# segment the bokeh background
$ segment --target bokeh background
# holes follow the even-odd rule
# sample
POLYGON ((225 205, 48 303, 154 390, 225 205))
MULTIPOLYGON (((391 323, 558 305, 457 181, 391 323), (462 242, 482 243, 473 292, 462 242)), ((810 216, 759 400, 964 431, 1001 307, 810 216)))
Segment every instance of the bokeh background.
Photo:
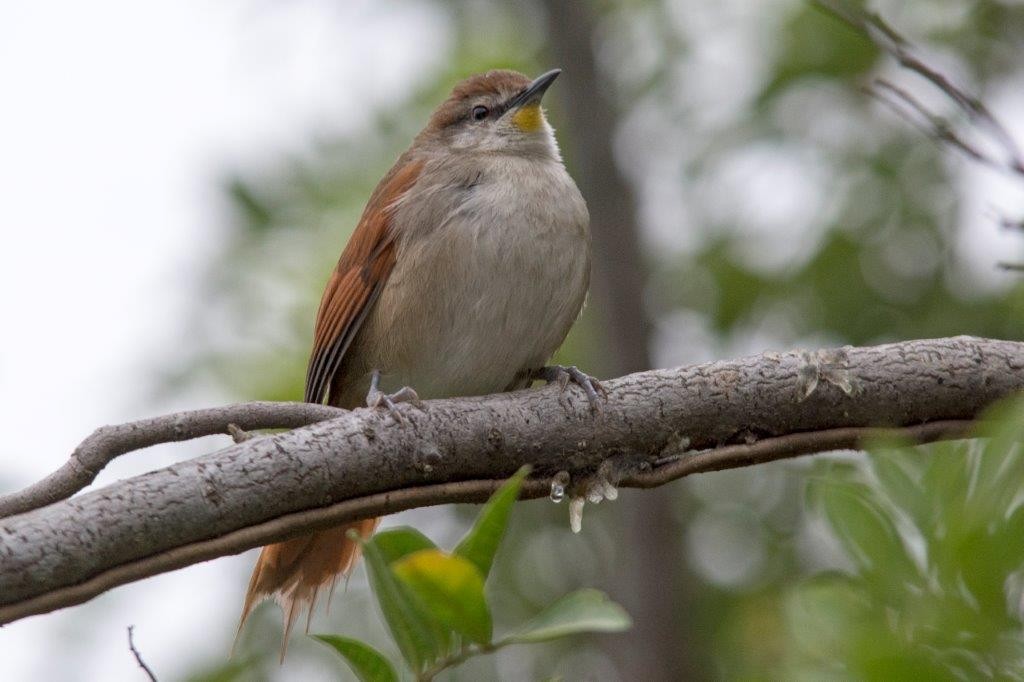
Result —
MULTIPOLYGON (((0 348, 0 489, 18 488, 54 469, 93 427, 180 408, 251 399, 298 399, 320 289, 374 185, 458 78, 490 68, 565 69, 546 101, 570 169, 591 206, 597 259, 591 303, 558 357, 600 376, 780 349, 962 334, 1022 338, 1024 293, 1020 275, 999 270, 996 262, 1024 257, 1024 234, 999 227, 999 216, 1024 216, 1024 183, 950 155, 862 92, 872 76, 888 76, 956 120, 952 106, 845 26, 801 0, 629 0, 599 2, 452 0, 244 1, 0 2, 0 314, 4 331, 0 348)), ((831 651, 806 596, 827 575, 857 573, 834 519, 804 493, 818 480, 842 481, 863 457, 842 456, 705 475, 586 510, 582 535, 569 533, 565 508, 543 500, 518 506, 493 586, 502 622, 514 624, 571 588, 596 585, 626 606, 637 622, 631 633, 502 652, 458 672, 451 679, 810 679, 857 670, 854 651, 831 651)), ((78 608, 20 621, 0 631, 5 680, 100 680, 141 678, 127 647, 125 627, 134 623, 136 643, 160 679, 349 679, 324 647, 298 636, 283 667, 276 665, 280 613, 271 603, 259 609, 233 663, 225 661, 254 552, 124 586, 78 608)), ((1024 141, 1024 4, 1018 0, 888 0, 872 4, 949 76, 983 98, 1019 139, 1024 141)), ((359 636, 389 648, 360 570, 313 629, 359 636)), ((103 472, 101 484, 221 447, 226 437, 131 454, 103 472)), ((444 546, 468 528, 472 508, 410 511, 385 521, 415 525, 444 546)), ((1010 606, 989 635, 1019 645, 1020 619, 1010 606)), ((862 618, 843 627, 879 628, 879 621, 862 618)), ((865 496, 880 483, 864 475, 865 496)))

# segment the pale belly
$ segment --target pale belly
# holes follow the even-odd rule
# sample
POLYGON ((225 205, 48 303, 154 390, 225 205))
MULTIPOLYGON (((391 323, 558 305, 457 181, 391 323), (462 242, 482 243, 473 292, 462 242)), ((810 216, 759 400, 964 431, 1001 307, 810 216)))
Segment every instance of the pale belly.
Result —
MULTIPOLYGON (((537 210, 538 206, 549 206, 553 198, 543 195, 516 205, 495 201, 485 193, 468 203, 426 239, 410 240, 399 249, 396 267, 357 341, 358 366, 349 365, 348 387, 353 400, 365 392, 370 370, 382 371, 382 388, 390 392, 408 384, 423 398, 481 395, 501 391, 509 387, 523 371, 543 366, 565 338, 582 307, 588 286, 590 261, 586 211, 573 185, 572 203, 561 210, 537 210)), ((537 185, 543 193, 552 191, 551 182, 537 185)))
POLYGON ((564 234, 549 235, 532 243, 510 244, 477 242, 472 264, 464 262, 461 272, 450 272, 448 277, 431 279, 426 294, 437 299, 426 314, 410 314, 407 328, 417 330, 418 343, 408 350, 408 355, 387 368, 395 384, 412 386, 424 397, 478 395, 500 391, 511 385, 520 371, 543 366, 564 339, 581 308, 586 291, 588 262, 584 240, 564 234))

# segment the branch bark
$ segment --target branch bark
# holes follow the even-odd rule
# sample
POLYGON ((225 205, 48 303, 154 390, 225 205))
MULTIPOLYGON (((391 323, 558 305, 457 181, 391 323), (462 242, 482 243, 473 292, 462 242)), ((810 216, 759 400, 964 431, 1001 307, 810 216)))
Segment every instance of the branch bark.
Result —
POLYGON ((828 351, 776 353, 682 368, 644 372, 607 382, 610 398, 597 416, 575 387, 561 395, 556 387, 476 398, 430 401, 422 411, 407 405, 403 424, 384 412, 364 409, 280 434, 254 438, 213 453, 0 521, 0 624, 85 601, 117 585, 346 521, 434 504, 481 501, 522 464, 532 464, 536 475, 524 488, 524 498, 548 495, 550 475, 567 469, 579 494, 598 467, 608 460, 620 484, 648 488, 692 473, 735 467, 859 444, 879 427, 894 427, 915 441, 960 437, 982 410, 994 401, 1024 389, 1024 343, 959 337, 828 351))
POLYGON ((100 427, 77 447, 63 466, 40 481, 20 491, 0 497, 0 519, 42 507, 70 497, 92 483, 103 468, 119 455, 163 443, 184 441, 208 435, 227 434, 234 436, 231 427, 246 430, 298 427, 340 416, 345 410, 328 406, 305 403, 251 402, 220 407, 181 412, 124 424, 100 427))

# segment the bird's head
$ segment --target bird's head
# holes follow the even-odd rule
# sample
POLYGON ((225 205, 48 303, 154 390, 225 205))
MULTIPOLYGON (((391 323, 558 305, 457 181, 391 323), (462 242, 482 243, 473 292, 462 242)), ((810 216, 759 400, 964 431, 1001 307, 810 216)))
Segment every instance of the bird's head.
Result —
POLYGON ((552 129, 547 122, 541 107, 541 98, 560 73, 556 68, 532 80, 520 73, 507 70, 495 70, 473 76, 456 85, 449 98, 435 110, 424 133, 433 141, 453 152, 505 153, 526 155, 559 156, 552 129))

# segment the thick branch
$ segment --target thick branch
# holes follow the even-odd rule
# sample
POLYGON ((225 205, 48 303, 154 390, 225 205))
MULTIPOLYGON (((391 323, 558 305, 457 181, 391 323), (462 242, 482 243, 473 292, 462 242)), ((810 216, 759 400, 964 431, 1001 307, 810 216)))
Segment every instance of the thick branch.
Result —
POLYGON ((592 415, 585 399, 573 389, 563 397, 555 387, 477 398, 428 402, 423 412, 408 406, 404 425, 380 411, 356 410, 338 418, 276 435, 251 439, 217 452, 36 510, 0 521, 0 623, 85 601, 116 585, 346 521, 432 504, 484 500, 502 479, 529 462, 539 475, 525 488, 525 497, 547 495, 549 475, 568 469, 577 485, 608 459, 624 485, 650 487, 691 473, 728 468, 860 444, 877 427, 901 427, 905 436, 920 441, 959 436, 986 405, 1024 388, 1024 343, 958 337, 825 352, 772 354, 682 368, 639 373, 605 383, 612 393, 599 416, 592 415))

